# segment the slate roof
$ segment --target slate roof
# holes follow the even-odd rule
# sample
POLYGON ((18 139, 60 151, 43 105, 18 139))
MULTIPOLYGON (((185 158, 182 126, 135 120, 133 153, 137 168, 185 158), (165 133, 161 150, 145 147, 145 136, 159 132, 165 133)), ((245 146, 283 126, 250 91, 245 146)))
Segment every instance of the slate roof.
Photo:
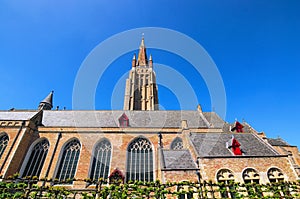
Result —
POLYGON ((221 128, 223 127, 225 123, 224 120, 223 120, 214 112, 203 112, 203 114, 208 122, 213 125, 212 126, 212 127, 217 128, 221 128))
POLYGON ((32 118, 32 117, 38 113, 38 111, 0 111, 0 120, 28 120, 32 118))
POLYGON ((164 159, 165 161, 166 169, 197 169, 197 168, 191 155, 189 151, 190 150, 163 150, 164 159))
POLYGON ((230 133, 191 133, 190 138, 191 142, 194 146, 199 157, 203 157, 226 156, 233 156, 230 150, 226 147, 226 143, 231 139, 233 135, 241 145, 241 149, 245 152, 244 156, 275 156, 280 155, 274 149, 258 137, 251 133, 234 133, 236 134, 230 133))
MULTIPOLYGON (((181 120, 187 120, 188 128, 222 128, 224 122, 215 112, 206 112, 200 113, 197 111, 125 111, 119 110, 101 111, 87 110, 83 111, 79 110, 74 111, 64 110, 44 110, 42 123, 44 126, 71 127, 118 127, 119 125, 118 118, 124 113, 128 116, 130 127, 150 127, 157 128, 166 127, 181 128, 181 120)), ((39 111, 16 110, 18 111, 0 111, 0 120, 29 120, 39 111)))
MULTIPOLYGON (((235 123, 229 123, 225 122, 223 128, 223 132, 230 133, 231 133, 233 132, 229 130, 232 129, 235 125, 235 123)), ((249 133, 252 132, 256 132, 250 125, 244 122, 240 123, 244 126, 243 128, 243 132, 249 133)))
POLYGON ((272 145, 273 146, 292 146, 289 144, 281 138, 267 138, 268 143, 272 145))
POLYGON ((43 113, 43 117, 42 124, 45 126, 70 127, 118 127, 119 125, 118 119, 125 112, 125 113, 129 119, 129 125, 132 127, 146 127, 157 128, 168 127, 181 128, 181 120, 187 120, 188 127, 193 128, 208 128, 207 122, 200 115, 198 111, 120 111, 122 110, 114 111, 69 111, 65 110, 59 111, 49 111, 45 110, 43 113))

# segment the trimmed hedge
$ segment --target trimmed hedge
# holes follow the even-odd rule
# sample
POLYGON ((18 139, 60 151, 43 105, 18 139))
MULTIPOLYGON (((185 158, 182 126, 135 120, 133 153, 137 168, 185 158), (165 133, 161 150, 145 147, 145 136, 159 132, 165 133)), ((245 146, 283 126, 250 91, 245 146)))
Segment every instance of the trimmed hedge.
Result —
POLYGON ((284 182, 261 185, 263 184, 246 184, 234 183, 228 184, 208 182, 204 182, 200 183, 196 182, 172 182, 162 183, 158 181, 152 182, 130 182, 127 184, 118 183, 109 185, 103 179, 99 179, 99 181, 93 181, 89 179, 81 180, 72 179, 62 182, 51 180, 38 179, 37 177, 29 177, 20 179, 17 174, 7 179, 3 179, 0 183, 0 198, 56 198, 60 199, 67 198, 81 198, 85 199, 100 198, 104 199, 109 198, 123 199, 128 198, 185 198, 237 198, 268 198, 277 199, 300 198, 300 182, 284 182), (86 185, 87 189, 67 189, 59 185, 69 184, 74 181, 84 181, 86 185))

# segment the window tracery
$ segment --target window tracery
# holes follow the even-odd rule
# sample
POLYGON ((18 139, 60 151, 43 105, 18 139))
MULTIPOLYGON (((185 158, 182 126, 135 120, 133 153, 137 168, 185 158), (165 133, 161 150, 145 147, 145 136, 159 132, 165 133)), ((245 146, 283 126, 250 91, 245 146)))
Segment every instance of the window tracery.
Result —
POLYGON ((284 175, 280 169, 276 168, 273 168, 269 169, 267 173, 269 181, 272 182, 280 182, 284 181, 284 175))
POLYGON ((111 152, 112 148, 111 147, 111 143, 106 139, 104 139, 96 145, 93 156, 93 160, 91 170, 90 178, 93 180, 97 180, 100 178, 107 179, 109 174, 110 163, 111 159, 111 152))
POLYGON ((71 180, 74 178, 76 171, 80 153, 81 146, 78 140, 76 139, 69 141, 63 150, 63 154, 61 158, 56 177, 59 181, 71 180))
POLYGON ((0 138, 0 157, 1 159, 2 155, 4 152, 8 144, 9 138, 7 134, 5 132, 0 138))
POLYGON ((22 175, 22 177, 31 176, 38 176, 39 178, 40 173, 49 150, 49 145, 50 147, 49 141, 46 139, 44 139, 35 144, 35 145, 32 149, 31 153, 28 160, 24 171, 22 175))
POLYGON ((151 144, 147 139, 141 137, 137 138, 132 142, 131 142, 127 149, 127 161, 126 178, 127 182, 130 181, 153 181, 153 150, 151 144))
POLYGON ((224 186, 223 188, 221 184, 220 187, 223 191, 220 193, 222 198, 234 198, 234 188, 233 184, 234 180, 234 175, 232 171, 228 169, 221 169, 217 174, 217 181, 224 184, 224 186))
POLYGON ((260 178, 260 177, 257 171, 251 168, 246 169, 243 173, 243 177, 244 181, 246 184, 249 183, 257 183, 258 185, 260 178))

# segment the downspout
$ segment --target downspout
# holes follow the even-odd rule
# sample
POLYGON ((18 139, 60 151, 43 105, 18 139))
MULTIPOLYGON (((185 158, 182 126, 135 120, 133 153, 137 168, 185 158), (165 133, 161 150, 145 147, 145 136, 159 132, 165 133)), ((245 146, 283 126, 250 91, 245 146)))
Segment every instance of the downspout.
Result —
POLYGON ((20 127, 16 136, 15 139, 14 139, 12 144, 8 152, 8 153, 5 158, 2 165, 1 164, 0 170, 0 172, 1 174, 2 170, 6 163, 8 159, 8 158, 10 155, 12 151, 12 149, 13 149, 16 142, 17 141, 20 134, 25 124, 25 121, 22 121, 21 127, 20 127))
POLYGON ((161 147, 159 147, 160 155, 162 163, 163 168, 166 169, 166 167, 164 155, 163 151, 161 147))
POLYGON ((48 177, 53 161, 54 157, 55 154, 60 140, 62 136, 61 132, 59 132, 56 143, 54 149, 54 150, 51 157, 50 162, 45 175, 45 180, 43 182, 42 187, 44 187, 48 177))

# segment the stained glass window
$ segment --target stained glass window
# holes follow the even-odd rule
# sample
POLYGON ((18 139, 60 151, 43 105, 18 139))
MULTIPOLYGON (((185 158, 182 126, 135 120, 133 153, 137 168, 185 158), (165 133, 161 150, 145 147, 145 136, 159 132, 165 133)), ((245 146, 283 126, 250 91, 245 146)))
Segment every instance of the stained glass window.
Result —
POLYGON ((66 144, 66 145, 63 150, 63 154, 61 158, 56 177, 59 181, 63 181, 71 179, 73 179, 75 175, 77 167, 79 157, 80 153, 81 146, 78 140, 76 139, 75 139, 66 144))
POLYGON ((130 181, 153 181, 153 150, 151 144, 147 139, 139 137, 134 140, 134 141, 129 144, 127 151, 127 163, 126 178, 127 182, 130 181))
POLYGON ((92 158, 93 158, 90 177, 93 180, 97 180, 100 178, 107 179, 109 174, 110 163, 111 157, 111 143, 106 139, 104 139, 100 142, 99 142, 95 148, 95 150, 92 158))
POLYGON ((49 143, 47 139, 44 139, 36 143, 31 152, 30 156, 28 160, 24 171, 22 175, 22 177, 29 176, 37 176, 39 177, 41 170, 44 164, 45 159, 48 153, 49 147, 49 143))

